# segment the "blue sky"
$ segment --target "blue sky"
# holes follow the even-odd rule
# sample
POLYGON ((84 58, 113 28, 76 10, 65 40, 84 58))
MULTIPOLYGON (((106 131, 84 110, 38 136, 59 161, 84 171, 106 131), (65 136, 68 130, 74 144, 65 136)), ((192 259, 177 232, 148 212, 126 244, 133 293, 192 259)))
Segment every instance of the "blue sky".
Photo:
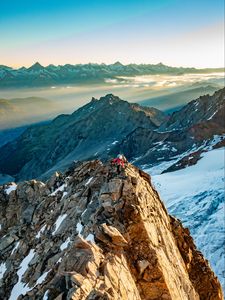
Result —
POLYGON ((63 0, 38 0, 34 1, 22 0, 0 1, 0 63, 17 67, 23 65, 28 66, 37 61, 44 65, 53 64, 100 62, 112 63, 118 60, 124 63, 155 63, 162 62, 166 64, 177 66, 214 67, 223 67, 223 40, 224 4, 223 0, 195 0, 184 1, 172 0, 112 0, 63 0))

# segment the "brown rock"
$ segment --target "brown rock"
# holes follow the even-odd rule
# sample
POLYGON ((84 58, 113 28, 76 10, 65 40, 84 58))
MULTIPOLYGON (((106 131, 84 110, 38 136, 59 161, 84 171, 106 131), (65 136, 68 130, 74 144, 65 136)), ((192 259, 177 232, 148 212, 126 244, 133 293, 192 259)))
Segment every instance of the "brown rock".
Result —
POLYGON ((0 245, 2 262, 1 266, 0 299, 8 299, 14 286, 18 281, 20 273, 22 284, 30 289, 26 295, 17 295, 19 299, 43 299, 44 295, 50 299, 97 300, 223 300, 222 290, 218 280, 200 251, 196 249, 188 229, 184 229, 179 221, 169 216, 166 209, 157 192, 151 184, 150 178, 147 174, 128 163, 122 175, 118 175, 109 163, 105 165, 98 161, 78 163, 76 167, 69 169, 65 176, 56 174, 48 181, 47 185, 37 181, 32 181, 20 183, 17 190, 8 196, 1 192, 0 213, 4 221, 4 238, 2 233, 0 245), (49 195, 56 190, 59 184, 65 184, 65 190, 60 192, 55 196, 49 195), (21 263, 26 266, 22 275, 21 263), (57 234, 52 233, 57 229, 57 234), (6 273, 4 267, 8 268, 6 273))

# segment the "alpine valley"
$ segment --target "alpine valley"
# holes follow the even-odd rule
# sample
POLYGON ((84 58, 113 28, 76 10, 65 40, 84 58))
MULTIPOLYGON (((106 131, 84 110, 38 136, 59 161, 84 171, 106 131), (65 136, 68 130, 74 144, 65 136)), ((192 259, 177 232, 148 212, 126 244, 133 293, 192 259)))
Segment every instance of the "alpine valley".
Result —
MULTIPOLYGON (((201 96, 169 115, 157 109, 125 101, 110 93, 98 99, 92 98, 90 102, 70 114, 62 114, 49 122, 24 128, 18 135, 0 148, 0 176, 1 237, 0 248, 1 252, 0 277, 1 292, 0 298, 7 299, 90 299, 159 299, 186 300, 204 299, 217 300, 223 299, 220 283, 225 288, 224 203, 225 87, 210 95, 201 96), (123 153, 129 162, 122 174, 118 174, 109 161, 119 153, 123 153), (181 222, 188 228, 183 228, 181 222)), ((11 70, 4 70, 10 76, 11 70)), ((35 70, 42 66, 34 65, 35 70)))

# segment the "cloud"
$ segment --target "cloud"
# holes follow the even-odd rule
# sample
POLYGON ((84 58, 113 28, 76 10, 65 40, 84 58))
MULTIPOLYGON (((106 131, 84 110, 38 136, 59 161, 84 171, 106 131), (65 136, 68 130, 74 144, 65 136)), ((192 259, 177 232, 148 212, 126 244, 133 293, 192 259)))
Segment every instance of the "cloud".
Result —
POLYGON ((212 80, 217 79, 221 79, 224 77, 224 73, 220 72, 214 72, 216 73, 200 74, 185 74, 177 76, 175 75, 149 75, 130 77, 119 77, 119 78, 124 80, 122 84, 123 85, 124 85, 124 81, 130 86, 147 87, 151 87, 152 89, 157 88, 155 89, 162 88, 172 88, 186 85, 191 84, 198 82, 202 82, 207 84, 212 80))

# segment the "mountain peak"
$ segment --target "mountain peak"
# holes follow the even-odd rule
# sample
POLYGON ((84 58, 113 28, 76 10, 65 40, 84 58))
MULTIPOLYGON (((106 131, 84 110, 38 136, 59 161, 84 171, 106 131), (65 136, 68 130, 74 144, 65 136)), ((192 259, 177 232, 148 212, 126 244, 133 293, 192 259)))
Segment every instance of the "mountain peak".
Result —
POLYGON ((39 62, 37 62, 32 65, 32 66, 28 68, 28 70, 32 70, 36 71, 41 70, 44 68, 39 62))
POLYGON ((127 163, 125 167, 118 175, 117 167, 109 162, 104 164, 97 160, 75 164, 63 174, 57 172, 45 183, 34 180, 16 184, 11 184, 0 188, 1 201, 0 206, 2 228, 1 233, 0 247, 2 256, 1 279, 2 287, 0 293, 0 299, 17 299, 23 292, 24 298, 35 299, 47 298, 52 299, 106 299, 110 300, 117 299, 131 300, 152 299, 193 299, 223 300, 220 284, 201 253, 197 250, 188 230, 183 228, 180 221, 168 215, 163 203, 151 183, 150 176, 132 165, 127 163), (13 202, 14 210, 9 209, 13 202))
POLYGON ((92 97, 91 102, 95 102, 99 100, 98 99, 94 97, 92 97))
POLYGON ((111 94, 107 94, 99 99, 99 100, 106 101, 122 101, 119 97, 114 95, 115 94, 109 93, 111 94))
POLYGON ((112 65, 117 66, 124 66, 121 62, 117 61, 112 65))

